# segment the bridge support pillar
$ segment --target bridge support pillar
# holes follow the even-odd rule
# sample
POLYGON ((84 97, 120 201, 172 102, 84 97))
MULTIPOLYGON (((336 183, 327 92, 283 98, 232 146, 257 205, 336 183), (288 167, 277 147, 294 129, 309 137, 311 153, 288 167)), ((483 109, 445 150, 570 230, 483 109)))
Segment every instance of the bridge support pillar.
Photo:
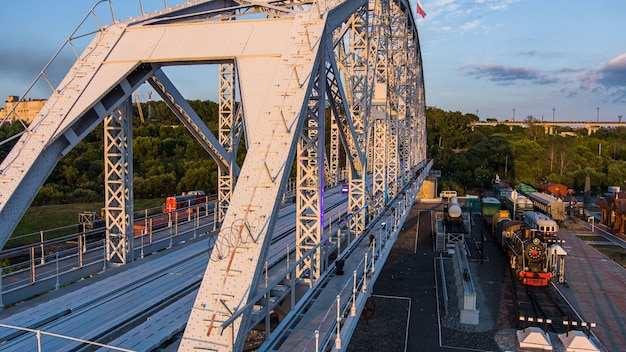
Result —
POLYGON ((129 97, 118 109, 104 119, 104 164, 105 186, 105 207, 104 211, 107 231, 106 236, 106 245, 107 261, 113 264, 126 264, 133 261, 133 208, 132 179, 133 174, 132 159, 132 132, 131 101, 129 97))

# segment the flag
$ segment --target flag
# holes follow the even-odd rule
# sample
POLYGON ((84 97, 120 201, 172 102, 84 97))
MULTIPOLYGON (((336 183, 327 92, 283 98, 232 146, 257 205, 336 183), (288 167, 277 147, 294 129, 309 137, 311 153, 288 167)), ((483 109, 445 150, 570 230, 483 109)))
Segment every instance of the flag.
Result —
POLYGON ((418 0, 417 1, 417 8, 416 12, 424 18, 425 18, 426 14, 422 6, 420 1, 418 0))

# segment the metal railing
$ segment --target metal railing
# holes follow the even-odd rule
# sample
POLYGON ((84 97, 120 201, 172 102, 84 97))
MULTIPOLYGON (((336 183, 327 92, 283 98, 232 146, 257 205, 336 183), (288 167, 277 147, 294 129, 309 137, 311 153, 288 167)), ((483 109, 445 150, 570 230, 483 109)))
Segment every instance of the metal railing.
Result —
MULTIPOLYGON (((88 276, 106 271, 108 263, 106 252, 106 231, 103 227, 63 236, 0 252, 0 258, 14 262, 0 269, 0 307, 17 302, 88 276)), ((170 248, 177 243, 195 239, 213 231, 212 223, 214 214, 210 212, 208 205, 195 205, 190 209, 180 209, 185 214, 179 217, 177 213, 157 214, 134 223, 147 223, 149 227, 144 227, 133 236, 134 245, 133 257, 138 259, 162 249, 170 248), (167 217, 168 222, 156 224, 152 221, 156 216, 167 217)), ((78 229, 80 224, 64 227, 78 229)), ((45 238, 45 231, 40 232, 41 239, 45 238)))
POLYGON ((105 347, 116 351, 133 352, 133 350, 126 349, 108 345, 96 342, 68 336, 49 332, 46 331, 27 328, 4 324, 0 323, 0 327, 2 327, 27 332, 34 333, 36 337, 37 349, 38 352, 42 352, 43 350, 42 346, 41 339, 43 335, 70 340, 87 344, 100 347, 105 347))

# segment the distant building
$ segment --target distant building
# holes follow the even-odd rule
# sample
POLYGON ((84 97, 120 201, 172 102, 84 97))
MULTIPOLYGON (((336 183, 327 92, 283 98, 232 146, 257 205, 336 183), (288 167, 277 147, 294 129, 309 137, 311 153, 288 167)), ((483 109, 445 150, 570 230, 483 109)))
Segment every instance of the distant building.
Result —
POLYGON ((618 232, 622 233, 626 233, 626 192, 619 192, 597 200, 595 204, 601 208, 602 214, 601 222, 608 227, 618 232))
POLYGON ((13 110, 10 116, 8 116, 8 120, 13 121, 21 120, 27 123, 32 122, 47 101, 44 99, 31 99, 19 102, 19 96, 8 96, 7 101, 5 101, 4 108, 0 109, 0 121, 13 110))
POLYGON ((564 185, 556 183, 547 183, 540 186, 541 190, 550 194, 554 196, 555 197, 563 199, 565 197, 569 194, 569 188, 564 185))

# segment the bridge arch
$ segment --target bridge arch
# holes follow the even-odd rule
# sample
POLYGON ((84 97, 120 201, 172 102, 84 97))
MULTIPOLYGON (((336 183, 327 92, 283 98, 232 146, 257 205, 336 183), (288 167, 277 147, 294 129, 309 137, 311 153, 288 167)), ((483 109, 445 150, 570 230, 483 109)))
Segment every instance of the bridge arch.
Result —
MULTIPOLYGON (((426 123, 423 73, 417 28, 408 0, 332 0, 283 2, 191 1, 144 16, 101 26, 43 108, 0 166, 0 182, 5 190, 0 195, 0 244, 4 244, 57 162, 97 125, 106 120, 105 139, 112 141, 104 156, 109 164, 107 183, 107 230, 117 229, 108 239, 108 260, 122 265, 133 260, 127 240, 132 234, 132 129, 128 125, 130 97, 141 84, 148 82, 217 163, 220 170, 218 220, 222 227, 181 344, 181 349, 205 348, 219 350, 241 350, 248 319, 244 313, 230 319, 255 294, 249 289, 258 285, 281 197, 285 190, 292 164, 297 162, 296 197, 296 252, 301 258, 323 240, 323 190, 339 183, 339 148, 343 148, 348 172, 349 231, 357 237, 364 232, 369 221, 378 216, 426 164, 426 123), (165 65, 219 64, 220 135, 213 135, 162 70, 165 65), (238 165, 234 157, 239 139, 244 137, 248 148, 244 164, 238 165), (330 141, 326 141, 327 120, 331 131, 330 141), (228 320, 230 334, 222 333, 228 320), (234 100, 238 96, 241 100, 236 111, 234 100)), ((304 260, 296 275, 312 285, 320 276, 320 258, 304 260)))

